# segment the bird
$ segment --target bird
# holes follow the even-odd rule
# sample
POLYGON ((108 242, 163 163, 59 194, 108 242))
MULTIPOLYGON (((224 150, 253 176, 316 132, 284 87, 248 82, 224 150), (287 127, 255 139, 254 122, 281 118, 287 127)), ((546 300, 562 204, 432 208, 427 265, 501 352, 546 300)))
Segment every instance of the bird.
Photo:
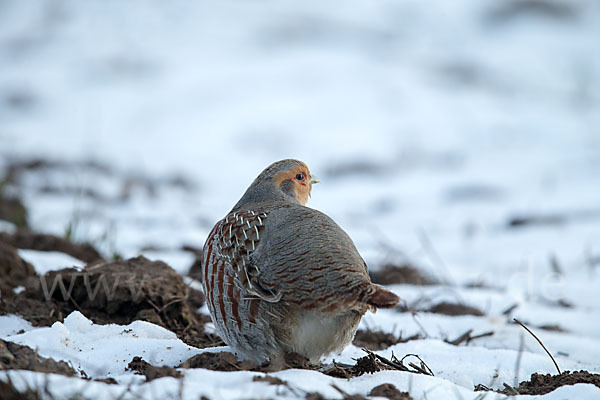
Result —
POLYGON ((362 316, 368 311, 375 311, 379 308, 393 308, 400 298, 391 291, 371 282, 366 265, 348 234, 326 214, 306 206, 313 185, 319 182, 304 162, 293 159, 284 159, 273 163, 261 172, 226 216, 214 225, 203 246, 202 282, 209 311, 218 335, 239 355, 262 365, 281 365, 287 353, 298 353, 316 365, 325 355, 341 352, 353 339, 362 316))

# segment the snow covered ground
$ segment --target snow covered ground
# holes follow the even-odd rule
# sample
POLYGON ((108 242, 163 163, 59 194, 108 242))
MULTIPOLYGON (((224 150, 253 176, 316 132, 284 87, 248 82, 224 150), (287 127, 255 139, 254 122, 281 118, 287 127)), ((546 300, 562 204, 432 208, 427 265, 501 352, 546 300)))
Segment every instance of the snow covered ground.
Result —
MULTIPOLYGON (((390 287, 414 308, 445 302, 466 303, 483 311, 484 316, 449 316, 426 312, 416 314, 383 311, 365 316, 360 326, 408 336, 419 332, 427 339, 409 341, 378 352, 383 355, 418 353, 434 371, 435 378, 390 370, 345 381, 307 370, 287 370, 272 374, 289 382, 293 390, 252 381, 253 373, 186 369, 184 379, 162 378, 142 385, 143 378, 123 369, 135 354, 154 364, 174 366, 201 350, 189 347, 164 329, 140 321, 127 326, 98 326, 76 313, 49 328, 33 328, 20 318, 0 316, 0 337, 39 349, 39 355, 67 361, 91 377, 113 376, 120 385, 21 371, 2 372, 23 385, 48 382, 49 390, 61 396, 81 392, 92 398, 116 398, 125 390, 131 397, 234 398, 303 398, 306 391, 318 391, 328 398, 342 397, 330 383, 349 393, 366 395, 373 386, 389 382, 418 399, 477 398, 476 383, 498 388, 536 372, 553 373, 555 367, 534 339, 525 334, 519 371, 516 367, 523 329, 510 322, 513 316, 532 327, 564 369, 600 372, 600 183, 600 9, 598 1, 390 1, 303 2, 71 1, 0 1, 0 169, 20 160, 38 159, 64 163, 59 167, 26 172, 18 191, 29 211, 30 225, 38 230, 90 241, 107 256, 160 258, 184 275, 194 259, 181 245, 201 246, 213 223, 229 210, 256 175, 272 161, 292 157, 304 160, 323 183, 315 186, 309 205, 327 213, 346 229, 372 269, 409 262, 436 277, 440 284, 431 286, 397 285, 390 287), (444 343, 470 329, 476 334, 494 330, 494 334, 457 347, 444 343), (558 325, 562 331, 538 329, 545 325, 558 325), (503 312, 516 304, 509 318, 503 312)), ((64 256, 23 250, 19 253, 41 273, 82 263, 64 256)), ((582 384, 561 388, 540 398, 598 398, 600 389, 582 384)), ((364 353, 352 345, 334 359, 346 363, 364 353)))

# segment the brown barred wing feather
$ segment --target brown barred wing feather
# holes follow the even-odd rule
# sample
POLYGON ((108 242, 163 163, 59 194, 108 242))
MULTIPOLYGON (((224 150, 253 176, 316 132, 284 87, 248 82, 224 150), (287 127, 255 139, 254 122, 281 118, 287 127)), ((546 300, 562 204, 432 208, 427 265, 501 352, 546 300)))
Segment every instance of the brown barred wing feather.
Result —
POLYGON ((234 283, 245 295, 245 299, 259 298, 269 302, 278 302, 281 298, 281 294, 274 286, 263 283, 260 278, 261 272, 251 256, 258 246, 265 228, 265 223, 268 217, 267 213, 248 210, 231 213, 223 219, 219 231, 219 238, 217 242, 217 252, 233 267, 234 283))

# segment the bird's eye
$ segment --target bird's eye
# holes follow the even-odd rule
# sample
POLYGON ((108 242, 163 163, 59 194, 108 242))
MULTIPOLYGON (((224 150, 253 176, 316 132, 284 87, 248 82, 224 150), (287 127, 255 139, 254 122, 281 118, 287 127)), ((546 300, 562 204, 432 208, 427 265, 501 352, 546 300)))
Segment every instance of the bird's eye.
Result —
POLYGON ((303 181, 305 179, 305 175, 302 173, 298 173, 295 177, 295 179, 299 181, 303 181))

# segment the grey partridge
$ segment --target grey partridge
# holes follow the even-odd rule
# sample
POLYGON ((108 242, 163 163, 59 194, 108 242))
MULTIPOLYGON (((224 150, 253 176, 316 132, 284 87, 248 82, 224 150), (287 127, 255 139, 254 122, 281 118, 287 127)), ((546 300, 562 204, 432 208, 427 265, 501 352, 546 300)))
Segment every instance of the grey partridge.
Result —
POLYGON ((311 192, 312 184, 318 182, 310 174, 308 167, 301 161, 289 159, 273 163, 260 173, 231 211, 213 227, 204 245, 202 276, 208 307, 217 332, 226 343, 244 356, 256 362, 282 362, 285 352, 296 352, 315 362, 328 353, 340 351, 352 341, 361 317, 366 311, 395 306, 399 299, 394 293, 370 281, 366 265, 349 236, 327 215, 305 206, 311 192))

